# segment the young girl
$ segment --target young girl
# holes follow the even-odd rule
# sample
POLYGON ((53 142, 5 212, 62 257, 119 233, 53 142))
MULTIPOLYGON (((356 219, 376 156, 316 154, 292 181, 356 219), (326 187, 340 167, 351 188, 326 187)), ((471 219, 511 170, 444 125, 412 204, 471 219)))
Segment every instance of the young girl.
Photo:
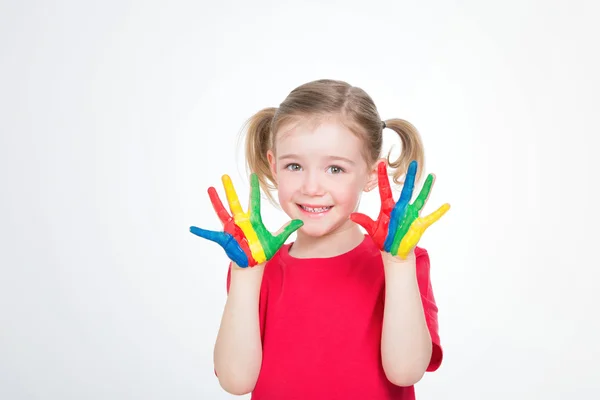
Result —
POLYGON ((433 176, 429 175, 419 196, 410 204, 414 183, 419 180, 423 161, 423 147, 419 135, 412 125, 400 118, 382 121, 370 96, 361 89, 340 81, 320 80, 305 84, 292 91, 279 107, 263 109, 249 120, 246 145, 247 163, 251 172, 251 204, 249 212, 243 212, 229 177, 225 175, 223 181, 232 215, 225 210, 214 188, 208 189, 213 205, 224 225, 223 233, 192 227, 191 232, 220 244, 232 261, 227 278, 228 295, 214 351, 215 372, 224 391, 238 395, 251 393, 254 400, 414 399, 414 386, 426 371, 436 371, 442 360, 436 306, 430 281, 428 252, 415 246, 426 228, 442 216, 450 206, 446 204, 427 217, 419 217, 433 183, 433 176), (270 190, 276 189, 280 206, 292 220, 278 235, 272 236, 260 221, 260 186, 270 197, 270 190), (382 202, 378 219, 374 221, 356 212, 362 192, 373 190, 378 184, 382 202), (400 137, 403 147, 399 160, 382 159, 382 132, 385 128, 394 130, 400 137), (402 193, 397 204, 392 197, 386 164, 395 169, 393 176, 395 183, 406 172, 402 193), (293 243, 283 244, 294 230, 298 235, 293 243), (359 225, 366 229, 367 235, 362 234, 359 225))

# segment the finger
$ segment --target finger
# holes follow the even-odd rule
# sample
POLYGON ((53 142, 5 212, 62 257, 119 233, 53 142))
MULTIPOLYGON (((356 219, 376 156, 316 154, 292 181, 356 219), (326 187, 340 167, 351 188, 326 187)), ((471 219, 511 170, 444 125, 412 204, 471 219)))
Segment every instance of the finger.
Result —
POLYGON ((190 228, 190 232, 198 236, 214 242, 220 245, 225 251, 229 258, 241 267, 248 267, 248 258, 233 236, 227 233, 207 230, 192 226, 190 228))
MULTIPOLYGON (((265 259, 269 260, 273 255, 276 250, 273 249, 273 245, 271 241, 273 237, 264 225, 262 220, 261 211, 261 197, 259 181, 257 173, 252 173, 250 177, 250 183, 251 187, 250 196, 250 202, 249 206, 250 212, 249 218, 250 224, 255 234, 251 240, 257 240, 260 244, 265 259)), ((257 258, 260 259, 261 255, 257 258)))
POLYGON ((208 190, 208 192, 211 203, 221 222, 225 224, 233 219, 232 218, 225 208, 215 188, 211 186, 208 190))
POLYGON ((436 210, 436 211, 425 217, 414 219, 411 224, 408 218, 400 228, 397 234, 398 235, 392 247, 392 254, 405 255, 416 246, 426 229, 438 220, 450 209, 450 205, 446 203, 436 210))
POLYGON ((404 204, 408 204, 408 203, 412 197, 417 169, 417 161, 412 161, 409 165, 407 172, 406 177, 400 197, 399 202, 403 202, 404 204))
POLYGON ((378 164, 378 184, 381 202, 382 207, 388 215, 394 204, 393 196, 388 175, 387 174, 387 165, 383 161, 378 164))
POLYGON ((260 216, 261 207, 260 188, 259 181, 258 177, 256 173, 252 173, 250 178, 251 188, 251 192, 250 207, 251 213, 255 215, 260 216))
POLYGON ((362 226, 367 232, 371 237, 374 234, 377 224, 373 219, 366 215, 362 213, 352 213, 349 218, 354 222, 362 226))
POLYGON ((435 178, 433 174, 428 174, 427 178, 419 195, 413 204, 413 205, 419 213, 427 201, 435 178))
POLYGON ((427 228, 440 219, 450 208, 450 204, 446 203, 437 209, 437 210, 430 214, 426 216, 421 218, 422 219, 422 223, 425 227, 425 229, 427 228))
POLYGON ((227 233, 208 230, 192 226, 189 231, 195 235, 214 242, 222 246, 224 246, 227 241, 228 237, 227 233))
MULTIPOLYGON (((261 209, 260 187, 258 178, 256 174, 252 173, 250 177, 251 188, 250 205, 250 221, 253 228, 264 249, 268 246, 267 240, 271 235, 264 225, 262 220, 261 209)), ((266 258, 269 258, 268 254, 266 258)))
POLYGON ((227 199, 230 207, 230 209, 234 216, 238 215, 243 214, 243 210, 239 201, 238 195, 237 194, 232 183, 231 178, 227 175, 223 175, 222 180, 226 194, 227 199))
POLYGON ((271 249, 268 251, 273 254, 280 248, 281 248, 290 235, 304 225, 303 221, 299 220, 292 220, 287 223, 282 229, 281 233, 280 233, 273 237, 270 244, 271 249))

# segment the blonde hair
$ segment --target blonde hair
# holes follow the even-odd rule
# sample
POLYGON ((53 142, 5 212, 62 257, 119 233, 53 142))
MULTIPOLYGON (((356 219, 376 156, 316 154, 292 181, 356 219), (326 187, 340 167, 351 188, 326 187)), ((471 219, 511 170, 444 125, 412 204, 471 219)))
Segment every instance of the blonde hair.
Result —
POLYGON ((424 149, 420 135, 415 127, 404 119, 389 119, 382 121, 371 97, 362 88, 354 87, 343 81, 323 79, 306 83, 294 89, 280 105, 279 108, 264 108, 249 118, 244 126, 246 133, 246 143, 245 147, 247 170, 257 174, 261 187, 271 202, 274 202, 271 191, 276 189, 275 180, 271 172, 267 156, 268 150, 275 151, 275 135, 281 126, 302 118, 317 118, 331 116, 336 116, 356 135, 366 144, 364 154, 369 168, 381 157, 383 141, 383 128, 389 128, 398 134, 402 144, 402 151, 396 160, 391 160, 391 149, 387 156, 388 165, 393 171, 391 175, 395 184, 400 184, 410 162, 416 160, 419 166, 415 182, 420 180, 424 166, 424 149))

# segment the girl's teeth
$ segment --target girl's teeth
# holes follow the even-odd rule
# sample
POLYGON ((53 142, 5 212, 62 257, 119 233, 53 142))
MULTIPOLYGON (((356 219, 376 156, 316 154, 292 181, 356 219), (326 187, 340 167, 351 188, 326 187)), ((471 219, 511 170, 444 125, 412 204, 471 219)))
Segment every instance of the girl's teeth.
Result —
POLYGON ((306 211, 316 213, 324 212, 330 209, 332 207, 309 208, 311 207, 300 206, 306 211))

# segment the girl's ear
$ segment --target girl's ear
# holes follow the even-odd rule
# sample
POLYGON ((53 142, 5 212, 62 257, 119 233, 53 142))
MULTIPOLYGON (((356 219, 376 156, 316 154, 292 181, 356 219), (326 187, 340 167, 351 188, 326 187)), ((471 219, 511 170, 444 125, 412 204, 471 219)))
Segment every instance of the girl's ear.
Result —
POLYGON ((267 153, 267 158, 269 165, 270 170, 274 180, 275 185, 278 185, 277 179, 277 175, 276 162, 275 156, 272 150, 268 150, 267 153))
POLYGON ((369 192, 374 189, 378 186, 378 166, 380 162, 382 162, 386 163, 386 168, 387 166, 387 160, 384 158, 380 158, 373 164, 368 174, 368 179, 364 189, 365 192, 369 192))

